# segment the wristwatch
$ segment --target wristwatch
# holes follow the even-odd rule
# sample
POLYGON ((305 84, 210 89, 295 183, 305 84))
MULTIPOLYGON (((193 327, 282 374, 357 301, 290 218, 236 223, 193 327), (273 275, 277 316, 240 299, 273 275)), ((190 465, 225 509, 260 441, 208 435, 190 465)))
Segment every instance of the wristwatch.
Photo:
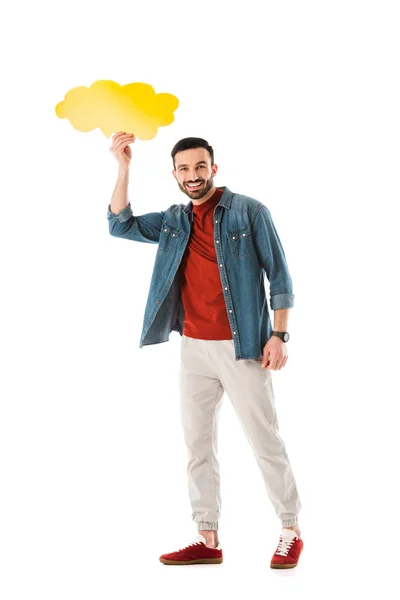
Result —
POLYGON ((283 341, 286 342, 289 340, 290 336, 288 332, 284 332, 272 331, 272 334, 270 335, 274 335, 278 337, 283 341))

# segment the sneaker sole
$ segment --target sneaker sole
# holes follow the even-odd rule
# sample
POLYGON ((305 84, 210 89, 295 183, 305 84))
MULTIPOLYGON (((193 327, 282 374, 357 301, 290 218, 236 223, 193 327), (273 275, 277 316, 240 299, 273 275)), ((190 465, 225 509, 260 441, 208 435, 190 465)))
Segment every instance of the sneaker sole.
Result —
POLYGON ((164 564, 171 565, 179 565, 202 564, 219 564, 223 562, 223 558, 215 558, 205 559, 207 558, 201 559, 196 559, 189 561, 176 561, 165 559, 160 557, 159 561, 164 564))
POLYGON ((298 563, 294 563, 296 564, 270 564, 271 569, 272 568, 281 569, 285 569, 292 568, 296 567, 298 563))

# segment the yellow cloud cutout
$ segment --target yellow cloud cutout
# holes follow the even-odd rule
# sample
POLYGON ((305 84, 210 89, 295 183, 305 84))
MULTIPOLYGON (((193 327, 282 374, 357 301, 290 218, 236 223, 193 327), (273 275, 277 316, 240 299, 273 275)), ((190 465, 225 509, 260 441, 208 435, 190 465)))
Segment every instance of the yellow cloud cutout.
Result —
POLYGON ((67 118, 75 129, 82 132, 90 132, 98 127, 108 139, 113 133, 121 131, 134 134, 138 139, 149 140, 155 137, 159 127, 170 125, 174 120, 173 113, 179 105, 178 97, 168 93, 156 93, 151 85, 137 82, 122 86, 112 80, 97 80, 89 87, 82 86, 73 88, 66 94, 64 100, 56 105, 55 112, 59 118, 67 118))

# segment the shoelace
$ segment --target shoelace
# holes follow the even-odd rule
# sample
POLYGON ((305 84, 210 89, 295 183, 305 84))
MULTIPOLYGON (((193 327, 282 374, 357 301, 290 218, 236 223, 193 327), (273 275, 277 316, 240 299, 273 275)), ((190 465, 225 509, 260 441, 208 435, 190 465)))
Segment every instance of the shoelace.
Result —
POLYGON ((192 542, 185 547, 177 551, 180 552, 180 551, 190 547, 192 546, 199 545, 203 544, 204 546, 204 541, 202 540, 200 535, 198 535, 192 542))
POLYGON ((182 550, 184 550, 192 546, 203 544, 203 542, 201 541, 193 541, 193 542, 189 544, 185 547, 178 550, 179 553, 182 550))
POLYGON ((276 553, 282 556, 287 556, 291 546, 293 544, 294 540, 290 540, 286 539, 281 536, 279 541, 278 546, 276 553))

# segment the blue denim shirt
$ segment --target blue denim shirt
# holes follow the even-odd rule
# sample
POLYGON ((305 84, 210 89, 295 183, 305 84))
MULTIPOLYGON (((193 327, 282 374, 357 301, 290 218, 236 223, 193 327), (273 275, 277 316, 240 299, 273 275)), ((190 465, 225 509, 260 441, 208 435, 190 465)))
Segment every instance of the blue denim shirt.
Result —
MULTIPOLYGON (((217 186, 225 190, 214 210, 214 242, 229 323, 231 328, 236 360, 262 358, 263 349, 270 337, 273 329, 268 309, 264 281, 264 274, 268 278, 270 286, 270 302, 271 310, 293 307, 295 298, 284 251, 271 217, 270 210, 256 199, 230 191, 226 186, 217 186)), ((183 335, 184 311, 177 272, 190 235, 193 222, 192 201, 187 204, 173 204, 167 210, 134 216, 130 204, 116 215, 111 212, 109 203, 107 213, 109 233, 113 236, 139 242, 158 244, 143 322, 139 347, 169 341, 170 331, 176 331, 183 335)))

